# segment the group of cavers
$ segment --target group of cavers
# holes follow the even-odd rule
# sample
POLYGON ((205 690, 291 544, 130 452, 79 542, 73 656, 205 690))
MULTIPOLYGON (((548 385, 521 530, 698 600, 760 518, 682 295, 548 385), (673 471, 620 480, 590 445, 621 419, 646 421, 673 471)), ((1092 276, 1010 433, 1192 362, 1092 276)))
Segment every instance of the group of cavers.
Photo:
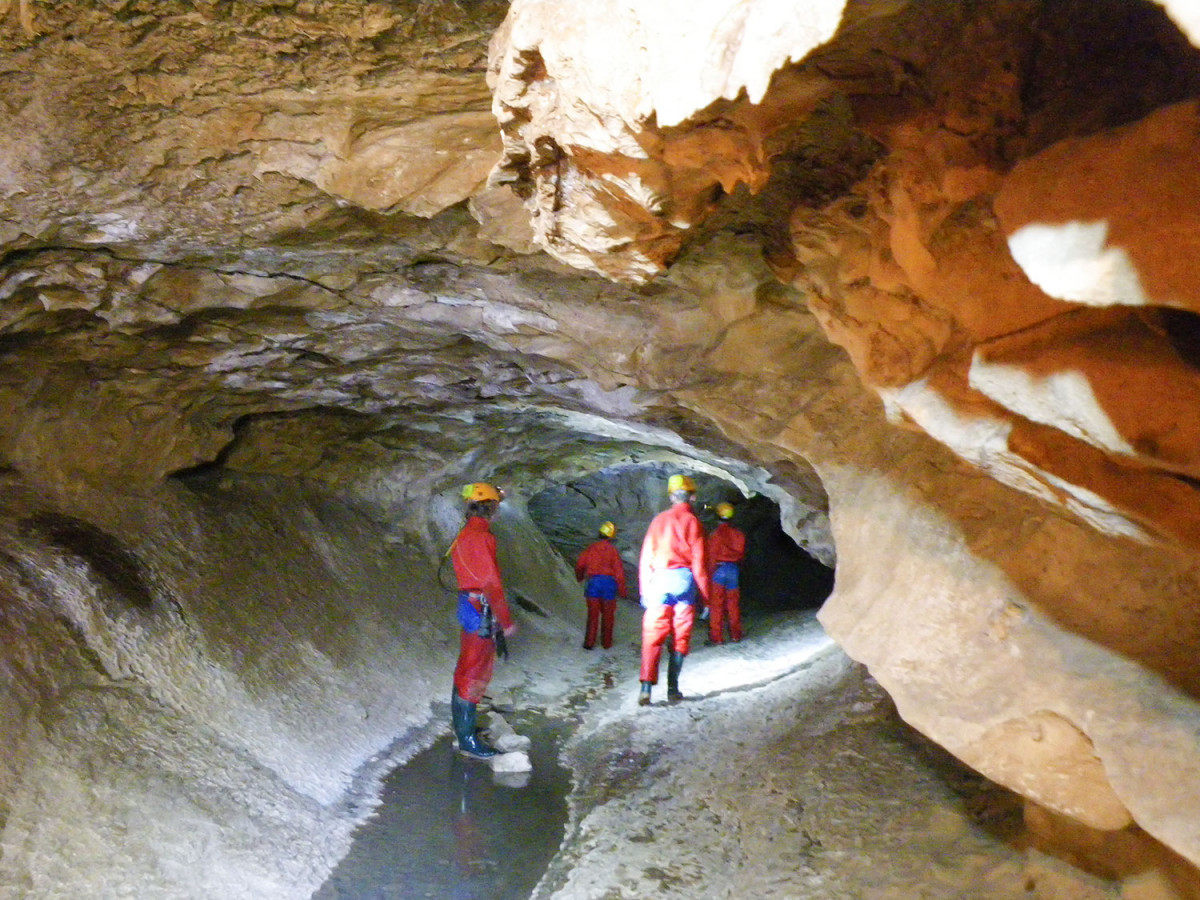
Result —
MULTIPOLYGON (((734 510, 730 503, 717 503, 718 526, 708 536, 693 509, 697 489, 690 476, 670 475, 667 488, 671 506, 653 518, 643 539, 638 570, 643 615, 638 705, 650 705, 652 687, 657 684, 661 657, 668 642, 667 702, 680 703, 679 677, 697 619, 708 609, 708 643, 723 644, 727 630, 730 641, 740 641, 743 635, 740 612, 739 570, 745 553, 745 534, 730 523, 734 510)), ((458 585, 457 612, 462 631, 452 693, 452 722, 460 753, 485 760, 500 753, 482 738, 476 724, 476 710, 492 677, 497 653, 516 629, 503 589, 490 522, 502 501, 503 493, 492 484, 477 482, 463 487, 467 519, 449 551, 458 585)), ((612 541, 617 532, 613 522, 604 522, 595 541, 580 554, 575 567, 576 578, 585 584, 587 619, 583 648, 593 650, 598 637, 604 649, 612 646, 616 600, 627 596, 624 566, 612 541)))

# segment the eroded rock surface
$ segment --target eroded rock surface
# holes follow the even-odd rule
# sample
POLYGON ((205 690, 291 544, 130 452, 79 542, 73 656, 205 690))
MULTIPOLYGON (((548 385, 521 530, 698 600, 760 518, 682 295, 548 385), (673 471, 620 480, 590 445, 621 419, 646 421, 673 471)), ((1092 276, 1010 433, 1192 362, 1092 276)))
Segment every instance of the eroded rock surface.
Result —
MULTIPOLYGON (((764 245, 776 274, 801 289, 828 336, 846 349, 859 375, 883 399, 889 419, 917 426, 993 479, 1065 508, 1094 530, 1079 543, 1040 536, 1061 530, 1046 513, 1015 520, 967 486, 921 475, 897 444, 882 453, 856 451, 847 482, 821 449, 803 446, 829 488, 839 552, 839 584, 823 621, 876 672, 900 702, 902 713, 994 777, 1094 825, 1120 827, 1126 813, 1106 782, 1123 783, 1123 754, 1100 736, 1098 696, 1061 718, 1055 764, 1021 749, 1018 722, 1038 722, 1053 709, 986 675, 991 658, 1010 675, 1025 642, 1006 624, 1006 603, 1014 603, 1018 622, 1032 613, 1131 657, 1152 672, 1142 689, 1137 666, 1121 675, 1122 689, 1161 694, 1159 675, 1194 696, 1195 582, 1193 555, 1199 506, 1188 467, 1194 386, 1189 340, 1196 308, 1189 252, 1198 56, 1165 9, 1151 4, 994 3, 987 11, 933 4, 849 4, 830 40, 797 41, 768 86, 736 97, 696 98, 692 111, 615 113, 608 97, 589 85, 559 100, 571 76, 559 76, 571 39, 549 27, 538 33, 528 19, 542 20, 537 4, 515 4, 493 50, 498 118, 506 125, 506 152, 496 179, 512 181, 541 224, 540 243, 563 260, 619 278, 645 282, 672 264, 689 235, 741 218, 764 235, 764 245), (1172 622, 1154 640, 1151 624, 1122 623, 1126 589, 1172 622), (838 139, 841 167, 821 168, 813 133, 838 139), (947 640, 961 666, 943 685, 948 656, 922 663, 924 650, 947 640), (704 180, 695 178, 694 157, 675 149, 693 142, 711 153, 704 180), (1115 537, 1082 572, 1083 546, 1105 531, 1115 537), (1001 531, 1022 547, 995 554, 974 542, 993 540, 1001 531), (884 582, 862 584, 855 573, 871 557, 884 582), (997 607, 966 612, 987 595, 995 567, 997 607), (1072 787, 1053 766, 1078 755, 1072 787), (1000 721, 987 721, 985 697, 1008 709, 1000 721), (976 544, 958 562, 955 533, 976 544), (926 719, 970 699, 939 725, 926 719), (1164 569, 1171 588, 1148 588, 1164 569), (968 522, 985 515, 989 539, 968 522), (994 649, 966 649, 982 636, 994 649), (562 200, 599 195, 598 204, 562 200)), ((1191 842, 1189 826, 1159 823, 1158 834, 1191 842)), ((610 53, 634 60, 641 41, 629 40, 610 53)), ((1190 712, 1179 721, 1180 737, 1195 733, 1190 712)), ((726 32, 710 30, 706 50, 720 46, 726 32)))
POLYGON ((507 538, 536 550, 505 560, 549 612, 537 638, 556 641, 575 585, 523 512, 526 499, 598 470, 645 461, 683 463, 779 502, 787 532, 838 571, 824 624, 893 696, 903 717, 978 770, 1081 826, 1119 836, 1135 825, 1200 864, 1200 694, 1195 434, 1194 152, 1200 65, 1189 8, 1138 2, 583 3, 280 3, 108 0, 91 4, 8 3, 0 37, 0 453, 7 485, 4 563, 7 694, 2 797, 6 873, 36 896, 79 896, 120 869, 169 896, 297 896, 325 870, 353 821, 351 781, 420 743, 452 658, 434 572, 454 523, 457 484, 486 476, 513 490, 507 538), (180 808, 166 826, 179 841, 133 860, 120 857, 122 810, 180 808), (183 885, 170 866, 193 851, 191 821, 211 826, 206 874, 183 885), (234 773, 212 789, 244 800, 212 810, 202 800, 210 766, 234 773), (80 868, 44 864, 50 847, 90 847, 80 868), (277 857, 253 859, 254 884, 231 884, 258 840, 277 857), (154 759, 200 753, 204 762, 160 773, 154 759), (288 850, 329 832, 328 851, 291 859, 288 850), (153 781, 127 808, 113 786, 153 781))

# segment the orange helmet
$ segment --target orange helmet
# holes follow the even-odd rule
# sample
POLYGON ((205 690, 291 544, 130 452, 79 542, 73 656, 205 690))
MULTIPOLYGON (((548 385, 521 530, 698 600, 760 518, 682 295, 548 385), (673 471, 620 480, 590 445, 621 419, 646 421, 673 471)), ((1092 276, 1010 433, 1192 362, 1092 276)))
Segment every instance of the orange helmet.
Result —
POLYGON ((471 502, 494 501, 498 503, 503 499, 503 494, 498 488, 491 484, 482 482, 477 482, 464 485, 462 489, 462 496, 465 501, 471 502))
POLYGON ((599 528, 599 534, 608 538, 613 538, 616 533, 616 527, 614 523, 610 521, 605 521, 599 528))
POLYGON ((719 518, 724 520, 732 518, 734 514, 734 508, 732 504, 727 502, 721 502, 716 505, 716 512, 719 518))

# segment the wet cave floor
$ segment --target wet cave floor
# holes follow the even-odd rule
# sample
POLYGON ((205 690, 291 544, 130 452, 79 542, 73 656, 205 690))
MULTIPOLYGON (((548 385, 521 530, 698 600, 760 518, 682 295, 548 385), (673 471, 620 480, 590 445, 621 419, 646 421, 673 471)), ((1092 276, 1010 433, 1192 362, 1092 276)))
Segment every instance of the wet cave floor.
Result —
POLYGON ((686 701, 668 706, 661 682, 650 707, 637 707, 637 642, 630 625, 610 652, 564 649, 545 670, 510 686, 516 710, 506 718, 532 741, 533 772, 524 786, 505 785, 482 764, 461 759, 445 738, 390 776, 379 813, 363 828, 350 854, 315 898, 319 900, 393 900, 424 897, 555 900, 767 900, 1011 900, 1120 897, 1120 889, 1025 848, 1018 798, 974 773, 902 722, 881 687, 825 637, 811 612, 760 616, 739 645, 694 646, 680 681, 686 701))
POLYGON ((551 719, 536 710, 526 709, 507 714, 505 719, 532 742, 529 751, 532 772, 494 773, 488 764, 458 755, 451 736, 444 736, 386 778, 375 815, 357 831, 352 848, 313 900, 524 900, 529 897, 561 841, 567 816, 570 774, 558 761, 560 746, 570 726, 561 719, 551 719))

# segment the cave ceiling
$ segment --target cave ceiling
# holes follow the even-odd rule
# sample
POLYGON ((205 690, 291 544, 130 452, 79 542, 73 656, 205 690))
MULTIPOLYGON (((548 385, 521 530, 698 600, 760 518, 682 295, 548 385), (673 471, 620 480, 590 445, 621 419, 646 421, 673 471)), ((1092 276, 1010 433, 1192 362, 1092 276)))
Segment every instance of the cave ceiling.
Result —
POLYGON ((479 2, 97 2, 8 4, 0 35, 0 400, 10 412, 0 438, 5 463, 37 479, 129 483, 223 467, 379 485, 390 470, 434 488, 471 468, 529 486, 669 451, 707 461, 748 486, 825 503, 816 472, 837 462, 839 437, 883 441, 863 423, 888 420, 931 436, 989 475, 1065 507, 1106 531, 1200 539, 1194 508, 1196 380, 1189 268, 1165 248, 1162 211, 1195 199, 1194 139, 1200 60, 1171 4, 1008 1, 992 3, 860 2, 697 7, 479 2), (1148 156, 1158 165, 1155 190, 1135 191, 1148 156), (1146 411, 1166 383, 1173 401, 1146 411))

